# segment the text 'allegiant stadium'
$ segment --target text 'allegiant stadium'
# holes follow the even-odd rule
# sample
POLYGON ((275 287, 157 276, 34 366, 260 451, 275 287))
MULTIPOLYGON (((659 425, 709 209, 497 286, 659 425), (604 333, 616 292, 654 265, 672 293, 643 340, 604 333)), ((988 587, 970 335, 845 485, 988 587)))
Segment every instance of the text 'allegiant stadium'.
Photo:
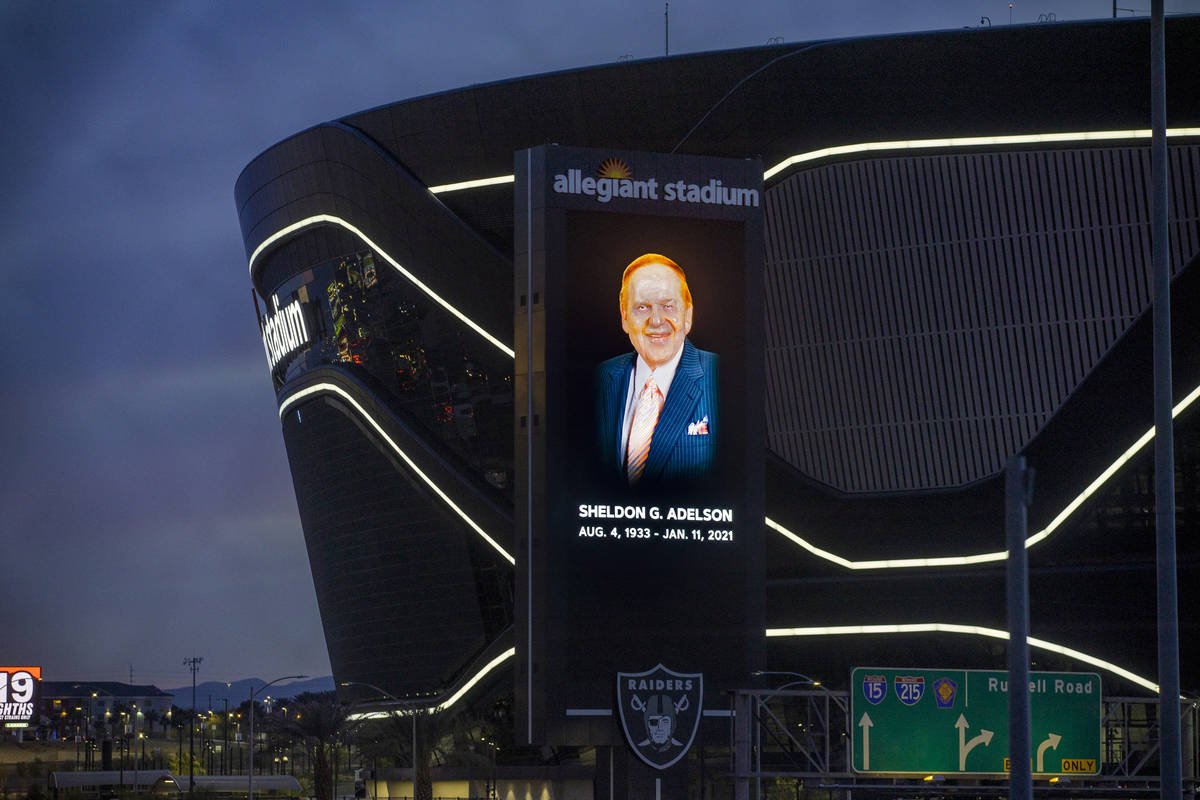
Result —
POLYGON ((716 205, 726 205, 756 207, 760 205, 759 191, 755 189, 727 186, 719 179, 711 179, 704 185, 686 183, 682 180, 660 184, 656 179, 636 180, 624 178, 603 178, 583 177, 582 170, 570 168, 566 174, 555 174, 553 189, 555 193, 593 196, 601 203, 606 203, 615 198, 641 199, 716 205))

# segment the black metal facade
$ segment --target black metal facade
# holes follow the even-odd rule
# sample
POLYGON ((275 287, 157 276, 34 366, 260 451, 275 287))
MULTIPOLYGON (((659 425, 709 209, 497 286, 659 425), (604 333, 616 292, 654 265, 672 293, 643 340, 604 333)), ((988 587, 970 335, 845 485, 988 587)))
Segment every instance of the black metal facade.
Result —
MULTIPOLYGON (((236 199, 254 286, 267 307, 296 298, 299 285, 326 316, 317 340, 276 371, 283 426, 335 678, 375 683, 397 694, 445 694, 502 646, 513 613, 511 591, 511 426, 484 411, 511 401, 513 277, 511 185, 432 193, 428 187, 510 174, 513 151, 543 143, 762 158, 766 164, 837 145, 963 137, 1140 129, 1148 127, 1148 25, 1135 21, 997 28, 761 48, 617 64, 474 87, 381 107, 303 131, 252 160, 237 182, 236 199), (363 298, 345 345, 322 267, 364 253, 391 285, 348 284, 363 298), (430 478, 417 477, 394 443, 430 478), (414 374, 396 378, 400 356, 414 374)), ((1147 323, 1149 147, 1143 139, 932 146, 835 155, 794 166, 767 181, 768 463, 768 626, 772 629, 939 622, 1003 629, 1003 568, 997 563, 855 569, 836 562, 985 553, 1003 548, 999 471, 1008 457, 1024 450, 1040 475, 1030 529, 1047 524, 1150 425, 1148 359, 1137 331, 1147 323)), ((1145 454, 1136 456, 1033 551, 1033 634, 1153 677, 1153 503, 1145 454)), ((964 633, 829 634, 769 635, 769 668, 805 671, 836 685, 857 662, 992 667, 1003 662, 1003 642, 964 633)), ((1198 453, 1195 409, 1178 418, 1184 686, 1200 687, 1196 535, 1198 453)), ((1200 149, 1194 136, 1172 139, 1172 261, 1183 282, 1200 254, 1200 149)), ((1199 18, 1173 18, 1166 29, 1171 127, 1200 126, 1199 18)), ((1187 326, 1195 295, 1184 291, 1176 317, 1180 397, 1195 386, 1196 338, 1187 326)), ((1042 668, 1090 668, 1061 654, 1042 654, 1042 668)))
MULTIPOLYGON (((845 492, 894 492, 962 486, 1000 472, 1007 458, 1024 447, 1149 303, 1150 224, 1149 217, 1149 148, 1103 147, 858 160, 797 172, 776 184, 767 196, 767 215, 772 224, 768 260, 769 446, 806 475, 845 492)), ((1179 270, 1200 251, 1200 209, 1193 188, 1200 170, 1200 148, 1188 144, 1172 150, 1171 263, 1179 270)))

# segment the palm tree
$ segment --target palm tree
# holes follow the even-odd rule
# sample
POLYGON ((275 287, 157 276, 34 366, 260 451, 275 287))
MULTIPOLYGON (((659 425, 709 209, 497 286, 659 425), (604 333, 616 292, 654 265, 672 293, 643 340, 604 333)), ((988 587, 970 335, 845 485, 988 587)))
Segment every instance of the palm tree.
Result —
POLYGON ((432 800, 432 770, 435 765, 493 767, 499 750, 512 748, 512 723, 505 710, 504 703, 511 704, 511 695, 495 702, 491 709, 483 712, 431 713, 427 710, 410 711, 398 712, 383 718, 360 724, 353 731, 361 755, 368 759, 389 759, 393 765, 414 764, 414 800, 432 800), (416 758, 411 757, 415 737, 417 750, 416 758))
POLYGON ((386 765, 397 767, 411 763, 412 727, 410 717, 393 714, 383 718, 364 721, 359 723, 350 731, 361 756, 372 761, 384 760, 386 765))
POLYGON ((143 712, 143 716, 145 723, 145 732, 148 737, 152 737, 154 726, 161 716, 159 712, 153 708, 148 708, 143 712))
POLYGON ((333 754, 339 742, 339 736, 346 723, 347 707, 332 699, 334 693, 328 693, 328 698, 318 695, 301 696, 289 703, 286 715, 272 715, 267 718, 270 725, 283 735, 292 737, 304 747, 313 767, 313 789, 315 800, 332 800, 334 794, 332 760, 333 754))

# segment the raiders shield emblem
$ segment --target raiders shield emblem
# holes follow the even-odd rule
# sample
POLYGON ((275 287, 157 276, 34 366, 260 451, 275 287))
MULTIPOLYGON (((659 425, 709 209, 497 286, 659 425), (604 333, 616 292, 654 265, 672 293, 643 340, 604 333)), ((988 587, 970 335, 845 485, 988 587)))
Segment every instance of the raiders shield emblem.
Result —
POLYGON ((641 760, 656 769, 667 769, 685 756, 694 739, 702 711, 703 673, 686 674, 673 671, 660 664, 647 671, 636 673, 618 673, 616 698, 620 720, 628 743, 641 760))

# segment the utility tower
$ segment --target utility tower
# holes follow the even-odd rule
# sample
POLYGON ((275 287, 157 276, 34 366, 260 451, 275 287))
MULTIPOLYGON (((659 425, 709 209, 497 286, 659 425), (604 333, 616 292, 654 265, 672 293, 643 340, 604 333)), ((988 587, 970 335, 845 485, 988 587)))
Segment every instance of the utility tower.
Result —
POLYGON ((194 656, 183 660, 183 665, 191 670, 192 676, 192 692, 191 715, 189 722, 189 797, 194 791, 194 735, 196 707, 196 675, 203 658, 194 656))

